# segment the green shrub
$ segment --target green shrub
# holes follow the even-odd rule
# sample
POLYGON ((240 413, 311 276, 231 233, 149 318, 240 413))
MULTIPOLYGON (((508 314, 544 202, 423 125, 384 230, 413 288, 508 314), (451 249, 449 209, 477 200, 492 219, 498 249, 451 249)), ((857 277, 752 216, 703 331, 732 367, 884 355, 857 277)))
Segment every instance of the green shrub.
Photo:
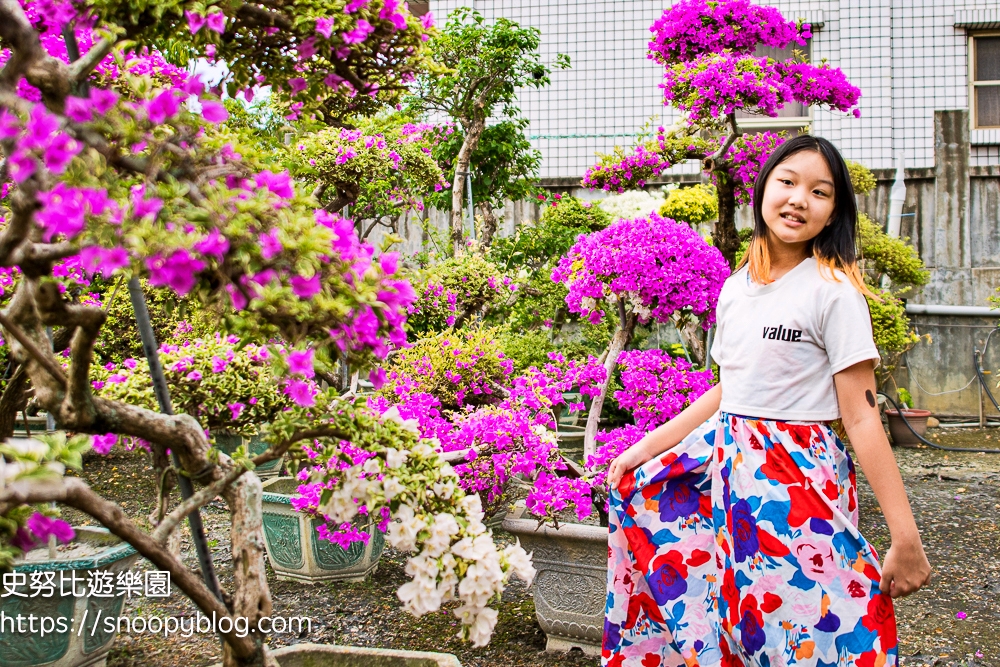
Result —
POLYGON ((888 277, 896 292, 912 287, 925 285, 929 279, 929 274, 924 268, 923 262, 913 247, 907 243, 908 239, 893 238, 887 234, 865 214, 859 214, 858 231, 861 265, 867 281, 873 285, 879 285, 883 276, 888 277))
POLYGON ((718 198, 714 186, 699 184, 689 187, 678 188, 670 192, 659 210, 660 215, 680 222, 684 222, 695 228, 701 225, 709 223, 718 217, 718 198))
POLYGON ((455 410, 468 405, 475 406, 495 403, 502 399, 496 388, 504 386, 512 369, 512 363, 505 357, 493 328, 473 328, 455 332, 449 331, 418 340, 409 348, 401 350, 393 356, 387 369, 388 380, 379 393, 395 403, 400 395, 419 392, 428 393, 436 397, 444 410, 455 410))
POLYGON ((853 161, 847 160, 847 165, 853 188, 856 195, 866 195, 873 191, 876 186, 876 180, 874 175, 868 168, 861 164, 853 161))

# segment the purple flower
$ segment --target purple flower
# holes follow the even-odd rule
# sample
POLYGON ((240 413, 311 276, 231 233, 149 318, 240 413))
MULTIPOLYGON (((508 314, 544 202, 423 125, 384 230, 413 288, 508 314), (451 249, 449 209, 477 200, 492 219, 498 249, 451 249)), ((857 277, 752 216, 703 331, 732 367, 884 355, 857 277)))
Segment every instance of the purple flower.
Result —
POLYGON ((290 176, 287 170, 279 174, 266 170, 259 173, 255 176, 255 182, 258 187, 267 189, 274 194, 283 199, 292 199, 295 194, 291 182, 290 176))
POLYGON ((117 270, 129 264, 129 254, 122 246, 109 249, 96 246, 84 247, 80 252, 81 265, 91 273, 99 273, 107 278, 117 270))
POLYGON ((284 248, 278 237, 278 229, 272 229, 267 232, 258 236, 261 249, 261 255, 265 260, 269 260, 281 253, 284 248))
POLYGON ((188 373, 185 377, 186 380, 194 382, 202 381, 202 375, 199 371, 195 370, 188 373))
POLYGON ((234 421, 238 419, 246 406, 242 403, 238 402, 234 402, 227 405, 228 408, 231 412, 231 419, 234 421))
POLYGON ((155 125, 161 124, 168 119, 176 115, 179 111, 180 106, 177 97, 172 90, 165 90, 146 103, 146 110, 149 121, 155 125))
POLYGON ((379 259, 380 261, 380 266, 384 274, 388 276, 395 274, 398 269, 398 264, 399 252, 386 252, 381 255, 379 259))
POLYGON ((92 450, 101 455, 105 455, 108 454, 116 443, 118 439, 117 434, 110 433, 103 435, 94 435, 92 438, 92 450))
POLYGON ((97 88, 93 88, 90 93, 90 99, 93 104, 94 111, 98 114, 103 116, 117 104, 118 98, 118 94, 113 91, 97 88))
POLYGON ((185 11, 185 15, 187 19, 189 30, 191 34, 197 34, 205 24, 206 21, 205 16, 192 11, 185 11))
POLYGON ((213 228, 206 238, 194 244, 193 249, 197 252, 205 256, 210 256, 221 260, 229 250, 230 246, 228 239, 220 233, 218 229, 213 228))
POLYGON ((375 29, 369 22, 363 19, 359 19, 355 29, 347 32, 342 33, 342 37, 345 44, 355 44, 364 42, 375 29))
POLYGON ((321 17, 316 20, 316 31, 328 39, 330 38, 333 30, 334 22, 332 18, 328 17, 321 17))
POLYGON ((36 219, 45 232, 44 237, 47 242, 57 235, 63 235, 67 238, 73 238, 82 231, 86 223, 85 214, 94 212, 93 208, 88 205, 95 199, 93 191, 68 187, 63 183, 58 183, 53 189, 47 192, 40 192, 37 196, 42 208, 36 215, 36 219))
POLYGON ((60 519, 48 517, 40 513, 36 512, 26 522, 25 527, 32 532, 39 542, 43 543, 47 541, 50 535, 54 536, 59 542, 66 543, 70 541, 75 537, 75 533, 68 523, 60 519))
POLYGON ((43 154, 43 162, 48 169, 54 173, 61 174, 70 161, 82 150, 82 145, 64 133, 58 133, 49 142, 43 154))
POLYGON ((380 367, 372 369, 369 374, 369 380, 372 384, 375 390, 379 390, 387 382, 387 375, 385 370, 380 367))
POLYGON ((301 299, 310 299, 321 291, 322 287, 319 274, 314 274, 311 278, 306 278, 296 275, 292 276, 290 281, 293 293, 301 299))
POLYGON ((288 382, 284 392, 298 405, 304 407, 310 407, 315 404, 315 397, 318 392, 318 389, 315 384, 304 380, 296 379, 288 382))
POLYGON ((205 263, 191 256, 186 249, 177 249, 167 257, 157 254, 147 259, 146 263, 150 274, 149 281, 154 286, 167 286, 182 296, 186 295, 194 286, 197 280, 197 274, 205 269, 205 263))
POLYGON ((422 27, 426 30, 433 28, 435 24, 432 12, 428 12, 420 17, 422 27))
POLYGON ((138 365, 136 360, 133 358, 126 358, 122 363, 123 366, 128 369, 131 370, 135 369, 138 365))
POLYGON ((7 160, 8 173, 15 182, 22 183, 33 175, 36 170, 36 161, 26 152, 19 149, 14 152, 7 160))
POLYGON ((29 150, 44 150, 52 136, 59 131, 59 121, 55 116, 47 112, 43 105, 37 105, 32 109, 25 127, 26 131, 22 139, 22 147, 29 150))
POLYGON ((311 378, 315 376, 313 357, 314 352, 311 348, 304 350, 298 350, 290 352, 287 356, 287 360, 289 365, 289 372, 293 374, 301 375, 307 378, 311 378))
POLYGON ((211 363, 212 372, 217 374, 223 372, 227 367, 229 362, 227 359, 220 357, 216 355, 213 355, 211 363))
POLYGON ((345 13, 349 14, 359 10, 367 6, 370 0, 351 0, 347 4, 344 9, 345 13))
POLYGON ((93 115, 93 103, 88 99, 71 96, 66 98, 65 113, 70 119, 78 123, 82 123, 91 122, 93 115))
POLYGON ((207 16, 205 21, 207 28, 221 35, 225 31, 226 17, 222 11, 217 11, 207 15, 207 16))
POLYGON ((301 92, 308 88, 308 83, 304 78, 300 77, 296 77, 288 80, 288 84, 292 94, 296 95, 301 92))
POLYGON ((222 103, 211 101, 202 101, 202 115, 206 121, 213 124, 217 124, 226 121, 229 116, 228 112, 222 103))
POLYGON ((135 218, 140 219, 148 217, 154 220, 163 206, 163 200, 156 197, 147 199, 144 197, 145 193, 145 184, 133 186, 131 192, 132 214, 135 218))
POLYGON ((21 129, 21 125, 18 117, 10 113, 6 108, 0 111, 0 138, 5 139, 11 138, 18 135, 21 129))

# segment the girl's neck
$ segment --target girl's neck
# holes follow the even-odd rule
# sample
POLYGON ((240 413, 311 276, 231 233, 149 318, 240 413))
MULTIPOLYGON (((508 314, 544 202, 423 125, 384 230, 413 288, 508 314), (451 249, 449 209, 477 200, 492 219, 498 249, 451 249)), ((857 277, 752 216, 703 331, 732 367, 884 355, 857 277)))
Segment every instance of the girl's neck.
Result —
POLYGON ((797 244, 788 244, 772 238, 769 233, 768 244, 768 251, 770 262, 770 279, 778 280, 810 256, 808 242, 797 244))

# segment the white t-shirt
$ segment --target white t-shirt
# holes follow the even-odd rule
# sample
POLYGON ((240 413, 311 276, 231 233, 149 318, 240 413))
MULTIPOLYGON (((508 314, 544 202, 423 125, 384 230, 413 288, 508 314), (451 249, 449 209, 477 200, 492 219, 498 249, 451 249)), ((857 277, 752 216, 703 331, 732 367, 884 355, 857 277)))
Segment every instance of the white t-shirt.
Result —
POLYGON ((717 330, 710 354, 720 367, 722 387, 721 411, 760 418, 802 421, 829 421, 840 417, 833 375, 854 364, 879 357, 873 338, 871 319, 866 300, 840 271, 836 272, 838 283, 811 256, 775 282, 762 286, 750 282, 746 266, 726 280, 719 299, 717 313, 717 330))

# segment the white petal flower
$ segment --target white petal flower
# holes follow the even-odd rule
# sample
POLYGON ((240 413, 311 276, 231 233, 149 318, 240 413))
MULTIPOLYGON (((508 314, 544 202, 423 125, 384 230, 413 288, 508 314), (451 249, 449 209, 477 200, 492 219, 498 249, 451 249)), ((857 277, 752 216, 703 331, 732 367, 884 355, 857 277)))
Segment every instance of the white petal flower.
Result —
POLYGON ((521 579, 529 586, 531 585, 535 576, 536 572, 531 559, 531 554, 526 553, 517 540, 517 544, 506 547, 503 552, 503 558, 516 575, 521 579))
POLYGON ((386 466, 390 469, 396 469, 402 466, 408 457, 409 456, 409 452, 405 450, 398 450, 394 448, 387 448, 386 453, 386 466))

